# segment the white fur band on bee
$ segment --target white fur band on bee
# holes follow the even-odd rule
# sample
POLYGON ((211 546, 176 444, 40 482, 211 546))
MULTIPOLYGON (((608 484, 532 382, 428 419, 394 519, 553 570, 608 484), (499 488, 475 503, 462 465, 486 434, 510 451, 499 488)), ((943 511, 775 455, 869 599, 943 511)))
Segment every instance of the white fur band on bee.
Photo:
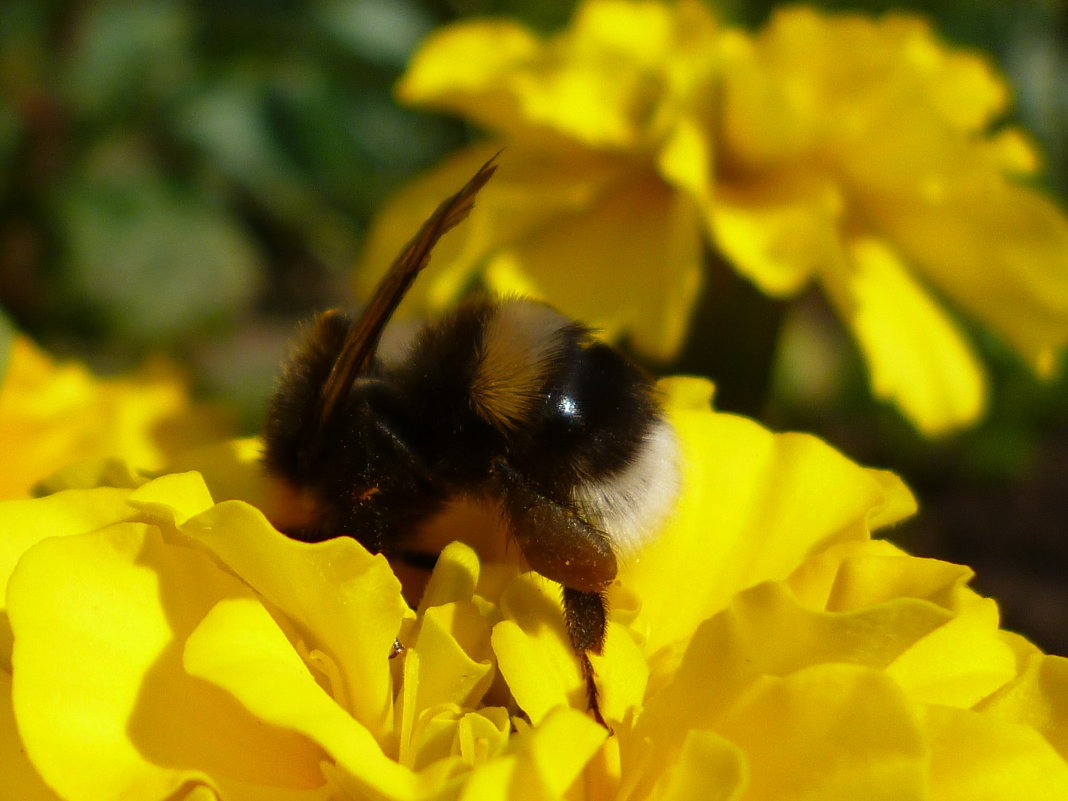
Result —
POLYGON ((600 481, 582 483, 574 488, 573 499, 580 511, 610 536, 619 556, 627 558, 653 538, 672 510, 678 497, 680 484, 679 448, 674 430, 666 420, 657 422, 645 439, 634 460, 618 473, 600 481))

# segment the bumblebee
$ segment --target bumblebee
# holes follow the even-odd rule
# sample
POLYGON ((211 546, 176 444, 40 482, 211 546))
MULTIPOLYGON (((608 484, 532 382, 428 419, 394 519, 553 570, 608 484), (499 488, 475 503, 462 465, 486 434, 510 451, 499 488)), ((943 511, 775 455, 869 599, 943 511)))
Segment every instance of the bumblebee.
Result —
POLYGON ((417 532, 459 498, 494 509, 505 533, 532 569, 561 585, 566 634, 582 668, 590 711, 602 723, 589 653, 602 652, 607 618, 605 590, 617 575, 617 562, 642 545, 670 510, 678 490, 678 447, 671 427, 664 419, 652 380, 618 350, 596 339, 588 328, 540 302, 521 299, 470 299, 420 331, 403 357, 389 360, 378 354, 382 332, 399 302, 427 262, 437 239, 468 216, 476 195, 496 169, 492 159, 457 193, 438 207, 384 276, 366 310, 356 317, 334 310, 316 317, 284 369, 269 408, 264 434, 264 462, 268 473, 281 481, 299 501, 301 512, 284 533, 306 542, 351 535, 373 552, 401 558, 418 553, 417 532))

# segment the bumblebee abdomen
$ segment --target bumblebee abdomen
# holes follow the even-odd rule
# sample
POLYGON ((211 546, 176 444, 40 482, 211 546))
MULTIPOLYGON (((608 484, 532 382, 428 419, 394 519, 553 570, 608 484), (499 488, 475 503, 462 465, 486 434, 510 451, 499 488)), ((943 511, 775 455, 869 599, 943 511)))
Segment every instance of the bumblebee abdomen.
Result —
POLYGON ((588 522, 604 531, 622 552, 633 550, 653 532, 672 506, 679 486, 678 451, 673 430, 663 417, 652 379, 617 349, 594 338, 589 330, 539 302, 517 300, 500 303, 486 318, 472 382, 472 402, 480 415, 505 435, 508 463, 538 485, 546 495, 575 508, 588 522))

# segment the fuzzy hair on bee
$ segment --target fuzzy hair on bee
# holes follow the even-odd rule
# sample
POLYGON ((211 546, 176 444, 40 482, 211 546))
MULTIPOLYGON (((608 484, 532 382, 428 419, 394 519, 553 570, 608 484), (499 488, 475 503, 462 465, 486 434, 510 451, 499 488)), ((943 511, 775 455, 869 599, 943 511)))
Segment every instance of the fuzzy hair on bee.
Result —
POLYGON ((562 585, 565 626, 585 678, 589 710, 602 724, 590 654, 602 651, 607 625, 606 589, 616 577, 617 563, 644 544, 671 510, 679 487, 678 448, 673 430, 664 417, 652 379, 618 350, 596 338, 591 330, 541 302, 519 298, 471 298, 423 328, 402 357, 386 360, 377 353, 383 329, 417 274, 426 266, 435 241, 469 214, 475 196, 496 169, 492 159, 457 193, 439 206, 385 275, 366 310, 358 317, 331 310, 314 319, 284 369, 269 408, 264 434, 264 463, 269 474, 282 481, 302 509, 283 530, 297 540, 314 541, 349 535, 373 551, 392 556, 419 553, 417 532, 459 497, 495 508, 505 534, 533 570, 562 585))

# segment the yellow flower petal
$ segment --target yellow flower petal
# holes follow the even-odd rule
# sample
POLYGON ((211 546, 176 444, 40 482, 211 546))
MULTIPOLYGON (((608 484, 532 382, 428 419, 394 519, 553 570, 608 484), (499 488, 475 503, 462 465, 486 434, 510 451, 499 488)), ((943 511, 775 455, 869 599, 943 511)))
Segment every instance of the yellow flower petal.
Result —
POLYGON ((1029 725, 1041 732, 1064 759, 1068 760, 1068 658, 1037 654, 1027 659, 1024 668, 1016 678, 977 705, 976 709, 992 716, 1029 725))
MULTIPOLYGON (((623 721, 643 704, 649 677, 649 666, 641 647, 624 627, 609 621, 603 655, 589 654, 594 669, 599 695, 599 705, 602 716, 610 726, 623 721)), ((618 613, 616 607, 611 608, 618 613)))
POLYGON ((674 407, 669 398, 668 408, 682 444, 683 490, 674 515, 650 547, 621 567, 620 578, 645 604, 633 626, 646 637, 649 652, 689 636, 697 624, 723 607, 732 595, 763 580, 785 577, 804 557, 838 541, 868 538, 867 521, 889 522, 909 513, 915 507, 910 494, 899 481, 888 482, 885 475, 862 469, 814 437, 798 434, 774 435, 752 421, 735 416, 674 407))
POLYGON ((889 542, 878 540, 858 540, 835 545, 800 564, 787 580, 791 590, 803 602, 811 606, 824 607, 830 611, 850 611, 888 602, 901 597, 920 598, 936 604, 950 611, 956 611, 961 606, 959 596, 973 575, 973 571, 964 566, 932 559, 923 559, 910 556, 889 542))
POLYGON ((880 220, 927 279, 1002 333, 1035 370, 1049 361, 1049 353, 1068 342, 1068 219, 1054 205, 1031 189, 1005 185, 920 207, 901 205, 882 208, 880 220))
POLYGON ((620 2, 616 0, 592 0, 578 6, 572 25, 547 45, 542 68, 521 83, 524 116, 531 121, 542 122, 578 141, 593 147, 627 148, 643 142, 656 105, 662 96, 659 78, 673 41, 672 13, 659 2, 620 2))
POLYGON ((397 88, 402 101, 458 112, 497 133, 527 142, 560 147, 576 141, 595 148, 627 148, 644 142, 656 107, 663 95, 659 80, 677 39, 672 13, 663 4, 594 0, 578 7, 572 27, 549 41, 541 41, 509 22, 479 21, 460 23, 438 32, 423 45, 397 88))
POLYGON ((976 420, 984 410, 986 392, 984 372, 957 327, 908 273, 898 257, 881 242, 863 238, 850 243, 848 268, 823 274, 823 283, 845 322, 853 331, 869 368, 874 396, 896 403, 905 415, 927 436, 939 434, 976 420))
POLYGON ((423 616, 415 644, 430 672, 420 683, 420 707, 450 701, 462 706, 476 707, 493 676, 489 644, 489 627, 473 602, 458 602, 429 608, 423 616), (431 657, 440 660, 440 664, 427 664, 431 657))
POLYGON ((412 734, 410 751, 406 754, 403 747, 399 762, 409 764, 416 770, 440 768, 442 759, 456 770, 456 756, 466 767, 479 768, 502 754, 508 749, 511 733, 511 719, 507 710, 501 707, 483 707, 476 712, 466 711, 457 705, 448 703, 424 709, 412 734))
POLYGON ((134 490, 127 496, 127 502, 142 513, 143 517, 151 520, 157 517, 165 524, 180 525, 193 516, 208 509, 214 505, 210 494, 202 478, 197 472, 165 475, 134 490))
POLYGON ((849 665, 826 664, 809 668, 783 679, 767 681, 726 718, 720 731, 746 753, 750 782, 747 797, 764 800, 801 797, 848 801, 877 794, 901 801, 927 798, 924 790, 927 753, 914 711, 894 683, 878 672, 849 665))
POLYGON ((629 0, 587 0, 578 6, 573 20, 568 30, 571 47, 580 52, 592 52, 600 54, 625 53, 639 64, 656 67, 661 65, 673 33, 673 19, 669 8, 660 2, 633 2, 629 0))
POLYGON ((609 735, 604 728, 595 723, 588 715, 567 709, 558 709, 548 715, 540 727, 513 741, 513 752, 519 756, 520 769, 517 773, 517 778, 529 777, 550 797, 562 796, 575 781, 581 770, 609 735))
POLYGON ((540 42, 524 28, 510 22, 486 20, 440 29, 423 43, 396 88, 398 98, 404 103, 421 104, 466 115, 488 129, 507 130, 518 117, 519 100, 516 96, 514 74, 534 61, 540 49, 540 42), (493 42, 493 47, 487 47, 486 42, 493 42))
POLYGON ((1042 158, 1035 143, 1026 132, 1017 128, 1007 127, 998 131, 989 141, 994 162, 1002 166, 1007 172, 1027 175, 1037 172, 1041 166, 1042 158))
POLYGON ((13 704, 26 751, 42 777, 66 799, 101 799, 136 796, 165 797, 190 781, 225 786, 227 780, 309 788, 322 782, 316 749, 300 745, 299 738, 242 714, 222 692, 185 674, 177 645, 219 599, 248 591, 201 551, 167 545, 151 526, 123 522, 88 535, 43 540, 23 556, 9 583, 9 612, 15 638, 13 704))
POLYGON ((218 603, 189 637, 184 654, 184 664, 190 673, 226 690, 259 719, 289 731, 298 732, 319 745, 332 756, 338 770, 347 772, 349 778, 365 791, 384 797, 401 799, 417 797, 418 783, 415 774, 386 757, 372 735, 322 690, 268 612, 252 598, 235 598, 218 603))
POLYGON ((702 624, 691 639, 669 685, 649 703, 640 723, 641 727, 686 729, 712 727, 761 675, 782 676, 824 662, 849 662, 882 671, 919 639, 945 624, 951 614, 919 599, 899 598, 892 603, 846 613, 830 613, 803 607, 779 582, 768 582, 741 593, 727 609, 702 624))
POLYGON ((419 771, 440 768, 443 760, 456 768, 456 756, 466 767, 477 768, 507 750, 511 731, 511 721, 507 711, 501 707, 484 707, 476 712, 470 712, 455 704, 446 703, 422 710, 410 740, 408 749, 402 748, 399 761, 419 771))
MULTIPOLYGON (((920 727, 913 708, 893 682, 877 671, 855 665, 827 663, 804 668, 782 678, 768 677, 756 679, 715 724, 715 730, 732 743, 744 756, 749 782, 745 798, 770 799, 792 797, 851 799, 884 792, 886 798, 922 798, 925 751, 920 727)), ((709 723, 695 723, 693 706, 703 702, 667 691, 651 700, 639 722, 643 745, 632 758, 636 768, 645 768, 632 777, 635 798, 647 797, 659 764, 673 764, 681 750, 687 730, 707 728, 709 723)), ((704 684, 717 673, 705 673, 704 684)))
POLYGON ((494 760, 470 775, 459 797, 465 801, 514 801, 518 799, 536 800, 562 797, 576 781, 580 772, 606 738, 607 732, 587 716, 563 707, 549 714, 541 724, 514 737, 510 753, 494 760))
MULTIPOLYGON (((805 605, 840 613, 871 609, 900 609, 901 598, 923 599, 942 608, 941 622, 899 651, 885 669, 915 701, 969 707, 999 688, 1017 673, 1017 654, 998 629, 999 617, 995 602, 977 596, 965 586, 972 574, 967 568, 935 560, 913 558, 886 542, 870 541, 838 545, 805 562, 787 581, 791 588, 805 605)), ((898 623, 892 627, 908 638, 908 628, 898 623)))
POLYGON ((748 769, 743 752, 734 744, 714 732, 694 729, 687 733, 676 762, 668 766, 664 774, 663 787, 655 790, 651 796, 662 801, 735 801, 742 798, 747 785, 748 769))
MULTIPOLYGON (((131 490, 108 487, 91 490, 74 490, 38 499, 20 499, 0 503, 0 562, 0 578, 4 583, 2 589, 21 555, 37 542, 50 537, 63 537, 87 532, 128 516, 130 512, 126 502, 131 490)), ((0 591, 0 601, 4 593, 0 591)))
POLYGON ((971 53, 949 50, 934 37, 928 25, 917 15, 888 14, 878 20, 858 14, 830 14, 804 5, 778 9, 750 43, 738 43, 732 50, 733 61, 724 72, 726 100, 724 136, 732 157, 747 165, 780 165, 789 160, 825 156, 835 157, 857 140, 877 137, 880 126, 894 122, 893 112, 930 109, 942 124, 927 133, 937 135, 941 128, 972 134, 1004 109, 1008 92, 984 59, 971 53))
POLYGON ((910 55, 914 54, 912 60, 926 68, 927 88, 931 91, 933 100, 948 121, 962 130, 980 132, 1006 110, 1010 97, 1005 81, 998 75, 990 59, 978 53, 964 52, 947 52, 929 30, 917 30, 918 34, 910 44, 910 55))
POLYGON ((560 706, 569 706, 578 709, 585 709, 585 686, 580 674, 578 661, 568 642, 560 609, 559 586, 529 572, 512 583, 500 601, 507 618, 493 627, 492 644, 500 668, 516 701, 536 727, 552 710, 560 706), (546 620, 546 610, 552 610, 552 616, 546 620))
POLYGON ((400 585, 384 557, 371 555, 353 539, 344 537, 313 544, 301 543, 287 538, 269 525, 260 512, 240 502, 225 502, 184 523, 182 532, 207 546, 223 562, 266 599, 286 611, 288 617, 300 627, 310 646, 327 654, 340 669, 344 685, 332 688, 334 697, 384 745, 391 742, 393 722, 390 706, 392 687, 388 658, 404 617, 411 614, 400 593, 400 585))
POLYGON ((0 670, 0 774, 3 778, 3 791, 8 798, 24 801, 58 801, 59 797, 46 785, 28 758, 17 728, 12 707, 12 676, 5 670, 0 670))
POLYGON ((486 279, 490 288, 503 295, 519 290, 553 302, 562 312, 604 331, 609 338, 627 334, 635 347, 654 358, 666 359, 681 345, 687 322, 677 311, 691 304, 700 286, 701 272, 697 211, 692 200, 671 191, 651 173, 614 186, 596 204, 531 234, 521 242, 501 249, 487 267, 486 279))
POLYGON ((712 209, 712 182, 714 155, 714 147, 707 133, 696 120, 686 117, 674 121, 657 157, 657 171, 672 185, 688 193, 698 203, 701 219, 711 219, 712 209))
POLYGON ((466 714, 460 721, 457 732, 460 754, 464 761, 472 765, 481 763, 504 750, 509 740, 511 719, 506 710, 497 707, 484 709, 479 713, 466 714))
POLYGON ((999 638, 997 605, 990 599, 984 599, 919 641, 894 662, 887 671, 914 699, 928 703, 963 707, 970 707, 1013 678, 1018 670, 1013 650, 999 638))
POLYGON ((477 553, 470 547, 460 542, 455 542, 448 545, 441 553, 420 600, 420 610, 459 601, 467 601, 472 599, 479 581, 481 566, 477 553))
POLYGON ((133 376, 113 379, 96 379, 81 364, 58 364, 25 337, 16 336, 0 389, 0 441, 5 443, 7 457, 0 465, 0 498, 24 497, 36 483, 59 469, 79 461, 107 457, 121 457, 136 467, 158 471, 177 450, 222 437, 228 427, 218 412, 191 404, 182 374, 172 365, 162 362, 149 363, 133 376))
POLYGON ((1039 733, 1026 726, 970 711, 935 706, 928 709, 926 724, 930 741, 930 797, 952 801, 1000 801, 1068 797, 1068 765, 1039 733))
MULTIPOLYGON (((444 311, 468 288, 480 263, 504 244, 521 239, 556 221, 585 211, 611 185, 625 164, 598 154, 576 153, 566 158, 511 146, 491 182, 481 191, 473 211, 463 225, 448 233, 435 249, 428 273, 416 282, 398 311, 399 315, 444 311)), ((392 197, 388 205, 374 220, 361 263, 355 274, 358 295, 367 296, 412 235, 445 197, 456 191, 502 144, 491 142, 470 147, 423 176, 392 197)))
POLYGON ((737 186, 724 185, 717 193, 708 223, 718 248, 734 267, 768 294, 778 297, 795 294, 822 267, 833 261, 837 246, 837 228, 842 202, 837 190, 826 182, 810 176, 780 176, 772 182, 753 180, 737 186))

